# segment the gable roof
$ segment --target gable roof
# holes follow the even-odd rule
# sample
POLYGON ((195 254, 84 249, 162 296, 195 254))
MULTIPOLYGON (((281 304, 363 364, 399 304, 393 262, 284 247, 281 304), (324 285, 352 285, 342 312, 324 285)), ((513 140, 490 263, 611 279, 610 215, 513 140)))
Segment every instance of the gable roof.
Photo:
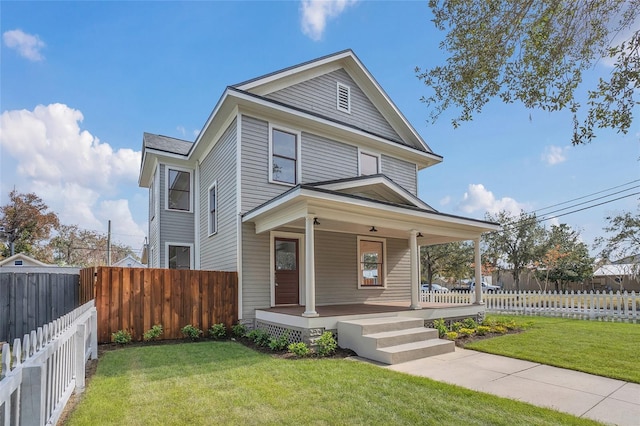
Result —
POLYGON ((124 267, 147 267, 139 261, 134 258, 130 255, 127 255, 127 256, 120 260, 112 264, 111 266, 124 267))
POLYGON ((28 264, 24 264, 21 266, 36 266, 45 267, 56 266, 41 262, 23 253, 18 253, 0 261, 0 267, 5 266, 15 266, 15 260, 26 262, 28 264))
POLYGON ((231 86, 232 88, 262 96, 335 70, 342 68, 346 71, 363 91, 378 110, 405 142, 416 149, 433 154, 431 149, 400 111, 376 80, 351 49, 341 51, 277 71, 240 83, 231 86))

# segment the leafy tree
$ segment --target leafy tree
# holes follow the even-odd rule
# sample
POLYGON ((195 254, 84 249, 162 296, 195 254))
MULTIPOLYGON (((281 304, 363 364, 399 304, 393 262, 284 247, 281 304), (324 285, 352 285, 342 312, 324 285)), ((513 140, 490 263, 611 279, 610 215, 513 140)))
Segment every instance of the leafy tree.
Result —
POLYGON ((485 249, 484 262, 494 266, 498 265, 502 268, 510 268, 517 290, 520 290, 520 274, 529 266, 541 257, 541 250, 545 234, 545 230, 537 221, 535 214, 529 214, 522 211, 517 218, 504 210, 494 215, 488 213, 484 216, 488 221, 500 223, 504 228, 500 231, 490 232, 483 235, 482 239, 485 249))
POLYGON ((2 249, 2 254, 5 258, 11 255, 11 247, 13 243, 15 253, 22 253, 35 254, 37 247, 50 238, 51 231, 59 225, 59 220, 56 213, 50 211, 47 205, 35 193, 21 194, 14 190, 9 193, 9 203, 0 207, 0 226, 5 228, 6 244, 2 249))
POLYGON ((573 282, 581 282, 591 277, 593 273, 593 260, 589 255, 588 247, 585 243, 581 242, 579 233, 565 224, 557 226, 552 226, 544 246, 544 256, 537 273, 538 277, 544 277, 544 280, 554 282, 556 291, 566 291, 568 283, 573 282))
POLYGON ((626 40, 616 41, 614 37, 629 30, 633 22, 640 14, 640 0, 549 0, 543 1, 521 0, 430 0, 429 5, 432 10, 436 27, 447 32, 439 47, 450 54, 445 64, 425 70, 416 67, 417 77, 434 90, 432 94, 421 99, 432 107, 431 117, 435 120, 448 107, 460 107, 462 113, 452 121, 455 128, 463 121, 470 121, 491 98, 498 97, 507 104, 518 101, 528 108, 537 108, 547 111, 569 110, 573 113, 574 127, 573 144, 590 142, 594 137, 594 128, 610 128, 626 134, 632 122, 632 110, 638 103, 637 98, 640 85, 640 32, 636 31, 626 40), (588 90, 587 110, 584 119, 578 119, 578 112, 582 107, 573 95, 582 80, 582 73, 604 58, 615 61, 608 80, 600 79, 596 86, 588 90))
POLYGON ((465 242, 454 242, 452 243, 420 247, 420 256, 423 280, 430 284, 432 283, 434 276, 438 275, 456 280, 468 277, 471 272, 471 264, 473 257, 473 246, 465 242))
POLYGON ((609 235, 606 237, 600 237, 595 240, 595 247, 601 247, 600 256, 604 259, 609 261, 614 260, 620 260, 627 257, 632 258, 630 264, 634 265, 632 275, 640 274, 640 261, 637 259, 640 254, 640 208, 638 213, 625 212, 615 216, 610 216, 606 217, 608 225, 602 229, 609 235))

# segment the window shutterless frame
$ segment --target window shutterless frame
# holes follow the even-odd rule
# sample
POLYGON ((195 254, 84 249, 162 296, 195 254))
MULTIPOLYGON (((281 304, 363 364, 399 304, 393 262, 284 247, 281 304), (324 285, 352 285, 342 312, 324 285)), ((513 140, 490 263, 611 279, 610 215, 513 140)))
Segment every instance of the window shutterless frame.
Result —
POLYGON ((268 166, 269 172, 269 182, 290 186, 294 186, 300 182, 301 164, 301 132, 270 124, 269 125, 269 162, 268 166))
POLYGON ((193 170, 167 165, 166 164, 165 169, 166 190, 165 188, 165 209, 173 211, 193 212, 193 170))

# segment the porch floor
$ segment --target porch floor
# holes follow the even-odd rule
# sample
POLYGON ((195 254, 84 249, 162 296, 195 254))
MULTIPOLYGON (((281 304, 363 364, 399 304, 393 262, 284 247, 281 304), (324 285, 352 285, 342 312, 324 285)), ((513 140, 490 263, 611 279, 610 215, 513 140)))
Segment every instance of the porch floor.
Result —
MULTIPOLYGON (((384 303, 370 303, 350 304, 330 305, 316 306, 316 311, 320 317, 325 317, 346 316, 368 314, 377 314, 397 312, 420 312, 410 308, 408 302, 386 302, 384 303)), ((286 315, 301 316, 305 310, 305 306, 295 305, 289 306, 278 306, 269 308, 259 309, 257 310, 266 312, 286 315)), ((422 309, 444 309, 463 306, 467 305, 465 304, 421 302, 422 309)))

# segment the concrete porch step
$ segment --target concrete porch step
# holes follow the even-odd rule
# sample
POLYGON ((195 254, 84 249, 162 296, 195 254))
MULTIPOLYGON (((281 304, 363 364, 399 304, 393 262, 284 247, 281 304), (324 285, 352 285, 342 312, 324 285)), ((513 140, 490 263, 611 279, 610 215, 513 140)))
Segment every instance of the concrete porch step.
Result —
POLYGON ((389 331, 364 335, 363 338, 368 339, 373 339, 376 343, 376 348, 381 348, 431 339, 438 339, 438 332, 436 329, 421 327, 417 328, 413 328, 402 330, 389 331))
POLYGON ((417 359, 452 352, 456 349, 454 342, 439 339, 437 330, 424 327, 424 320, 420 318, 396 317, 381 317, 338 322, 338 342, 339 346, 355 351, 359 356, 387 364, 395 364, 417 359))

